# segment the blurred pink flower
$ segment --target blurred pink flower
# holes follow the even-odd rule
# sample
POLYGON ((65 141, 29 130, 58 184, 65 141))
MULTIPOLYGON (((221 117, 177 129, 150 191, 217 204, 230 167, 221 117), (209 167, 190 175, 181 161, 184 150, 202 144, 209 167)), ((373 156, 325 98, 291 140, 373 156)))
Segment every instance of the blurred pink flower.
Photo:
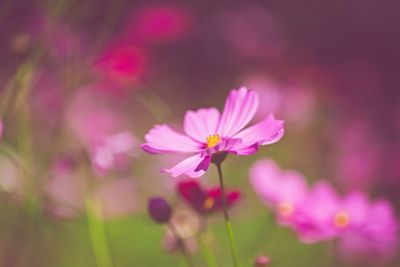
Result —
POLYGON ((49 213, 57 217, 64 218, 71 218, 76 216, 83 212, 85 205, 85 196, 87 192, 87 180, 76 168, 76 164, 72 158, 68 157, 62 157, 54 164, 53 169, 50 174, 50 178, 44 187, 44 190, 47 195, 48 199, 46 207, 49 213))
MULTIPOLYGON (((126 43, 110 45, 111 46, 104 51, 95 64, 95 70, 105 77, 107 79, 120 85, 130 85, 139 81, 143 76, 146 71, 148 61, 146 52, 140 47, 126 43)), ((116 86, 112 86, 109 88, 113 88, 116 86)))
POLYGON ((132 156, 137 146, 137 141, 135 137, 129 132, 124 131, 113 135, 107 136, 102 140, 96 143, 91 149, 90 153, 92 162, 95 167, 100 171, 107 171, 119 166, 124 167, 127 163, 127 156, 132 156))
POLYGON ((219 15, 219 17, 215 27, 218 32, 218 36, 223 38, 233 49, 242 56, 249 57, 263 58, 269 60, 276 60, 282 57, 286 50, 288 45, 287 38, 281 23, 270 11, 259 6, 249 6, 245 7, 241 6, 240 8, 226 11, 219 15))
MULTIPOLYGON (((367 203, 365 199, 361 204, 363 207, 359 209, 355 209, 350 214, 358 223, 353 231, 349 231, 342 235, 338 244, 341 255, 350 259, 374 261, 388 261, 395 255, 398 248, 398 232, 399 224, 394 214, 394 210, 390 203, 385 200, 380 199, 372 203, 367 203)), ((350 216, 350 224, 352 222, 353 218, 350 216)), ((353 208, 358 208, 355 204, 353 208)))
POLYGON ((316 103, 315 95, 311 89, 300 87, 302 86, 286 85, 282 85, 274 82, 264 77, 259 77, 255 76, 247 79, 246 84, 259 94, 261 102, 266 104, 261 106, 256 116, 263 117, 272 112, 285 119, 289 124, 301 129, 308 125, 312 118, 316 103))
POLYGON ((166 125, 157 125, 146 134, 145 138, 146 142, 142 145, 142 149, 146 152, 153 154, 184 153, 192 153, 194 155, 186 159, 169 169, 161 169, 165 172, 175 177, 185 174, 192 177, 198 177, 204 174, 208 168, 213 156, 218 153, 224 155, 228 153, 240 155, 249 155, 257 152, 260 146, 265 145, 272 144, 280 140, 284 133, 283 121, 277 120, 271 114, 261 122, 246 129, 243 129, 255 115, 259 104, 258 99, 258 95, 254 92, 243 87, 239 89, 231 91, 226 101, 224 110, 222 114, 215 108, 200 109, 196 111, 188 111, 185 116, 184 123, 184 127, 185 135, 178 133, 166 125))
POLYGON ((336 146, 338 154, 336 163, 337 165, 336 169, 339 182, 348 188, 361 190, 371 188, 376 181, 376 177, 380 174, 378 169, 381 167, 382 155, 379 144, 373 132, 374 131, 373 127, 369 127, 363 120, 357 117, 347 118, 348 122, 343 125, 336 125, 335 129, 341 129, 340 131, 336 130, 332 135, 333 143, 339 137, 341 141, 336 146))
POLYGON ((296 230, 302 240, 306 242, 314 242, 331 238, 337 238, 339 249, 345 257, 362 259, 369 258, 373 254, 373 260, 385 260, 393 256, 398 242, 397 234, 398 228, 398 223, 391 206, 386 200, 378 200, 371 203, 363 192, 353 191, 343 197, 338 195, 334 190, 331 185, 326 182, 319 182, 313 186, 307 199, 302 205, 300 212, 296 222, 296 230))
POLYGON ((137 141, 133 134, 127 130, 128 124, 123 117, 123 115, 119 113, 108 103, 92 90, 87 91, 83 90, 69 106, 68 119, 68 123, 72 131, 85 147, 89 154, 92 163, 96 171, 102 174, 111 170, 116 170, 123 169, 129 165, 129 159, 134 153, 137 141))
POLYGON ((15 159, 7 157, 4 155, 0 155, 0 190, 15 196, 20 197, 23 193, 24 182, 20 167, 15 159))
POLYGON ((44 13, 39 13, 34 18, 28 30, 34 40, 40 41, 42 45, 44 45, 47 53, 49 53, 51 57, 57 60, 64 60, 69 58, 72 56, 83 56, 86 46, 87 41, 76 31, 61 21, 56 19, 55 17, 44 13))
POLYGON ((144 7, 137 12, 133 13, 133 19, 127 23, 128 30, 126 34, 128 38, 132 36, 147 43, 151 43, 155 44, 172 42, 180 39, 184 37, 189 33, 193 23, 193 17, 190 11, 182 6, 176 5, 151 5, 144 7))
POLYGON ((250 182, 257 195, 271 208, 276 212, 279 222, 283 225, 289 225, 293 224, 293 221, 298 212, 298 206, 303 202, 307 195, 308 188, 306 180, 300 173, 290 170, 281 170, 277 164, 270 160, 263 159, 256 162, 250 169, 250 182))
POLYGON ((97 214, 101 218, 112 219, 121 217, 126 216, 133 213, 138 210, 138 205, 136 189, 133 179, 129 178, 119 178, 108 181, 105 181, 101 183, 94 193, 94 197, 97 202, 101 205, 102 211, 101 209, 102 214, 97 214))
MULTIPOLYGON (((177 187, 178 194, 182 198, 193 208, 200 214, 205 215, 217 212, 223 210, 222 204, 221 187, 203 188, 197 181, 193 180, 184 180, 179 183, 177 187)), ((228 208, 235 204, 240 198, 240 191, 226 191, 226 204, 228 208)))
POLYGON ((57 161, 54 165, 48 181, 43 187, 48 199, 46 206, 47 210, 54 216, 62 218, 73 218, 85 212, 85 207, 86 197, 91 196, 101 208, 96 215, 100 218, 111 219, 131 214, 137 210, 136 189, 132 178, 118 178, 110 180, 90 181, 77 167, 73 159, 69 157, 63 157, 57 161))

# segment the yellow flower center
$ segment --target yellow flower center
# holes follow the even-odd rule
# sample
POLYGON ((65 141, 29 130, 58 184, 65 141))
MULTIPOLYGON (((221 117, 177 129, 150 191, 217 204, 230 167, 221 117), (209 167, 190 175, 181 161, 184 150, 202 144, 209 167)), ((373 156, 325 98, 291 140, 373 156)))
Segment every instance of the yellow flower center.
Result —
POLYGON ((214 205, 215 202, 213 198, 209 197, 204 201, 203 205, 206 210, 211 209, 214 205))
POLYGON ((346 212, 342 211, 338 213, 337 213, 334 219, 334 224, 339 228, 344 228, 348 225, 350 221, 350 217, 346 212))
POLYGON ((209 135, 209 137, 207 139, 207 148, 212 148, 216 146, 220 141, 221 143, 221 137, 217 134, 213 134, 215 135, 209 135))
POLYGON ((291 216, 294 211, 294 207, 292 203, 288 202, 282 202, 278 204, 277 209, 278 212, 280 216, 286 217, 291 216))

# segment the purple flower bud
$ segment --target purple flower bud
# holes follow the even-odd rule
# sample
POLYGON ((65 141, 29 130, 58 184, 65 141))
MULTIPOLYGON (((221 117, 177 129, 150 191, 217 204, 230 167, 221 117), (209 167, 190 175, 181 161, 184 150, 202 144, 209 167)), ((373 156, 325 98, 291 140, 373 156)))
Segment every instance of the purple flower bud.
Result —
POLYGON ((149 199, 148 204, 148 212, 149 214, 155 222, 160 223, 166 223, 168 222, 170 218, 172 213, 172 209, 170 205, 168 204, 166 200, 160 197, 157 197, 149 199))
POLYGON ((264 255, 260 255, 256 257, 254 263, 254 267, 264 267, 268 266, 271 262, 270 258, 268 256, 264 255))

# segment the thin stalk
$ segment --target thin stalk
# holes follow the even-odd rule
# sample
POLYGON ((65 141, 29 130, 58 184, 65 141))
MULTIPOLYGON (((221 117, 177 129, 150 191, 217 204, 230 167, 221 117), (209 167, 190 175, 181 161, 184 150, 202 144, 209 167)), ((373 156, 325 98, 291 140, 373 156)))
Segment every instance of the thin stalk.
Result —
POLYGON ((91 240, 93 251, 95 257, 96 263, 98 267, 112 267, 112 262, 107 241, 106 233, 100 205, 94 198, 88 197, 86 200, 86 205, 88 221, 89 232, 91 240), (98 218, 98 214, 101 214, 100 218, 98 218))
POLYGON ((211 249, 210 250, 208 239, 207 232, 200 234, 199 239, 203 256, 206 262, 207 267, 216 267, 218 266, 214 255, 211 249))
POLYGON ((187 267, 194 267, 192 259, 190 255, 186 249, 186 248, 183 241, 179 236, 173 224, 171 222, 169 225, 169 228, 173 234, 174 234, 177 239, 178 244, 179 248, 180 249, 183 256, 184 256, 187 267))
POLYGON ((222 203, 224 215, 225 223, 226 230, 228 235, 231 253, 234 266, 235 267, 239 267, 239 260, 236 243, 235 240, 232 228, 227 209, 227 206, 225 192, 223 176, 221 167, 221 163, 216 163, 219 179, 221 190, 222 203))

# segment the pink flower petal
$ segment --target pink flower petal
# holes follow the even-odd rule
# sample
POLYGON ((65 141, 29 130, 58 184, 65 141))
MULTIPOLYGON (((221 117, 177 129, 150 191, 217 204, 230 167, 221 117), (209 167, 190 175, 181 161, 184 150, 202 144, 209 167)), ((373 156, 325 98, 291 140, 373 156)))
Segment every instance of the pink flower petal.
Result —
POLYGON ((196 111, 189 111, 185 114, 184 123, 184 132, 191 137, 200 142, 205 143, 208 136, 218 133, 216 131, 220 116, 220 112, 214 108, 209 108, 207 109, 200 109, 196 111))
POLYGON ((268 117, 259 123, 252 126, 238 133, 233 137, 242 139, 242 142, 232 149, 237 151, 235 152, 240 155, 246 155, 254 153, 258 150, 259 145, 266 145, 274 143, 280 140, 284 133, 284 122, 281 120, 276 120, 271 113, 268 117))
POLYGON ((209 164, 210 164, 211 158, 210 156, 205 156, 199 153, 186 159, 169 169, 162 169, 161 172, 164 172, 169 174, 173 177, 177 177, 183 174, 184 174, 191 177, 198 177, 203 175, 208 168, 209 164))
POLYGON ((200 152, 201 148, 199 143, 187 136, 181 134, 175 131, 166 125, 155 125, 145 136, 146 143, 141 146, 144 151, 153 154, 160 154, 178 152, 200 152))
POLYGON ((251 120, 254 116, 258 108, 259 103, 258 96, 254 91, 247 90, 245 87, 239 88, 241 89, 231 91, 226 101, 223 113, 219 124, 217 129, 217 133, 224 137, 231 137, 245 127, 251 120))

